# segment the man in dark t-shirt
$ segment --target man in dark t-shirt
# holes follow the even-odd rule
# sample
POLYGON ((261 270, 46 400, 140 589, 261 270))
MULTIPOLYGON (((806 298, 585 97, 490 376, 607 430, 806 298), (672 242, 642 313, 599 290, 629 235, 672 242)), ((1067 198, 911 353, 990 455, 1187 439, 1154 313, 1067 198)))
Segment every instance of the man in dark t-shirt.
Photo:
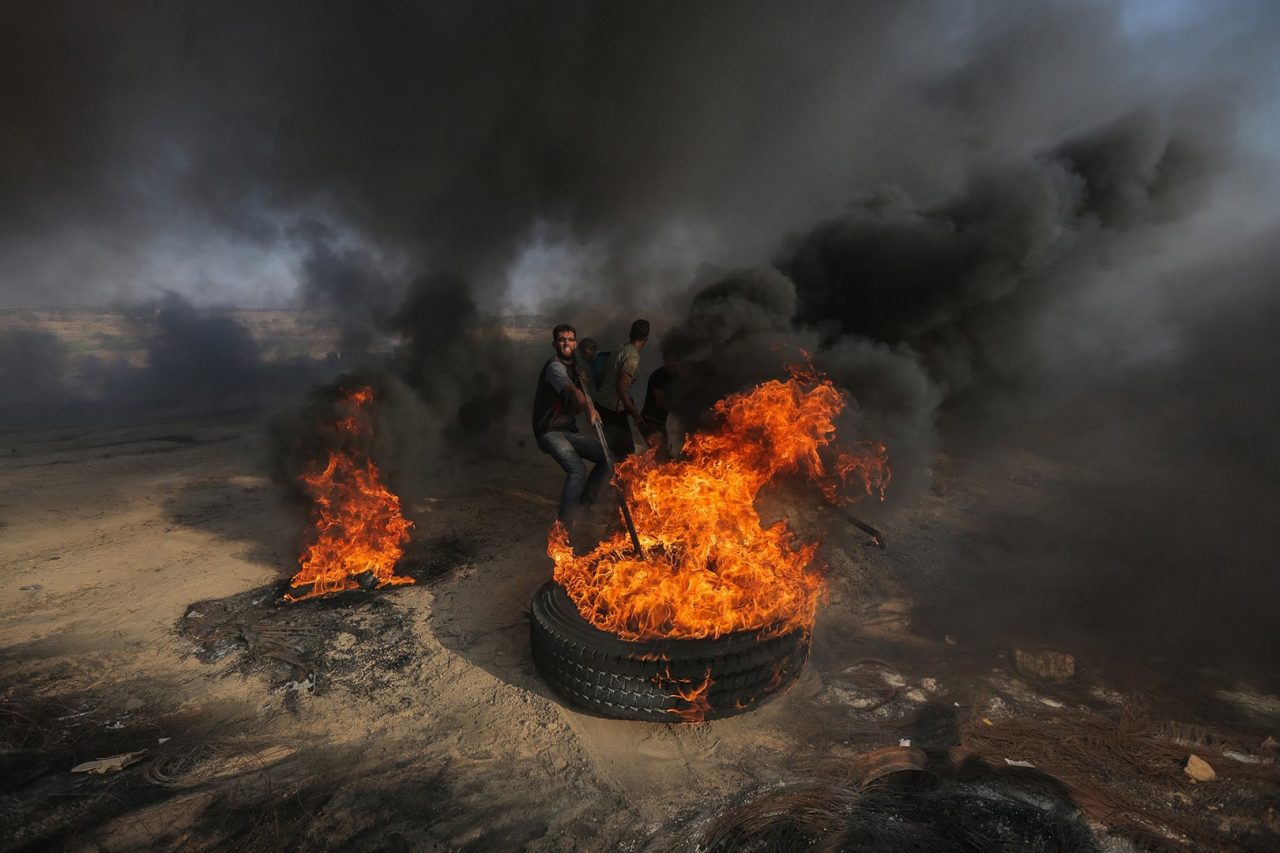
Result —
POLYGON ((600 388, 608 362, 612 356, 612 351, 598 351, 590 361, 590 375, 593 386, 596 390, 600 388))
POLYGON ((654 450, 658 459, 663 462, 669 459, 669 434, 667 428, 667 420, 670 408, 672 385, 678 374, 678 363, 670 353, 663 353, 663 366, 653 371, 648 380, 644 402, 641 412, 642 417, 641 426, 642 434, 648 446, 654 450))
POLYGON ((599 352, 599 348, 597 343, 594 339, 587 337, 579 340, 576 353, 577 358, 585 369, 591 381, 591 388, 595 388, 596 378, 593 373, 592 366, 599 352))
POLYGON ((588 383, 574 357, 577 344, 575 328, 568 324, 559 324, 553 331, 553 347, 556 355, 547 361, 539 372, 532 412, 532 427, 538 447, 553 458, 566 471, 566 480, 560 495, 558 519, 571 531, 579 505, 592 503, 611 475, 602 447, 596 439, 578 433, 575 413, 585 411, 594 421, 598 416, 585 390, 588 383), (586 472, 585 460, 595 463, 589 477, 586 472))
POLYGON ((606 365, 611 355, 610 351, 601 352, 596 341, 591 338, 582 338, 578 343, 577 353, 578 357, 586 368, 590 379, 591 386, 589 392, 593 392, 600 387, 606 365))

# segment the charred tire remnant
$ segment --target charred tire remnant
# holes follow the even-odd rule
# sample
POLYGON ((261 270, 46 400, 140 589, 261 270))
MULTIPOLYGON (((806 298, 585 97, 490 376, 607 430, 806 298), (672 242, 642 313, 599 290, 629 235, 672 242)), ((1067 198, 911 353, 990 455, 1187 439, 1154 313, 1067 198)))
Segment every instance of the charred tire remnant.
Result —
POLYGON ((804 630, 761 639, 759 632, 739 632, 716 639, 645 641, 629 642, 592 626, 579 613, 563 588, 553 581, 543 585, 534 595, 530 621, 533 659, 542 677, 559 693, 584 710, 610 718, 658 722, 695 721, 725 717, 751 710, 769 697, 786 689, 801 674, 809 653, 809 636, 804 630))

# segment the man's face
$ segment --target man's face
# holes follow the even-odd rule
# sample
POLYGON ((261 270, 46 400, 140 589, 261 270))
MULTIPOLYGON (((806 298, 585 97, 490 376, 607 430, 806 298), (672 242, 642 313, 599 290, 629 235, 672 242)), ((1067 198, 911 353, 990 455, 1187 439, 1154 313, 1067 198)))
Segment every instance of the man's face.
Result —
POLYGON ((576 335, 572 332, 565 331, 557 334, 554 339, 553 344, 555 351, 560 358, 567 360, 573 356, 577 346, 576 335))

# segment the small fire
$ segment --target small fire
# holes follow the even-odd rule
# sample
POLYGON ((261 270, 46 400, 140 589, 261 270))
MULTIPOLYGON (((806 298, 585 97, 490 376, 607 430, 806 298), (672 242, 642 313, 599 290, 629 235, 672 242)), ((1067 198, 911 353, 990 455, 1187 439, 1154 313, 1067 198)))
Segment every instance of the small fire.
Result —
POLYGON ((735 631, 762 630, 774 635, 811 627, 822 592, 824 567, 814 564, 818 543, 801 541, 783 519, 765 528, 754 505, 758 492, 780 474, 803 471, 829 501, 839 501, 841 485, 860 484, 863 495, 883 495, 890 476, 884 445, 869 441, 834 453, 834 462, 824 462, 822 452, 835 438, 835 419, 846 403, 834 385, 811 369, 793 367, 789 381, 771 381, 718 402, 713 410, 721 422, 715 430, 688 438, 684 459, 659 463, 652 453, 627 459, 618 466, 617 481, 630 505, 646 556, 637 558, 626 535, 618 532, 584 556, 575 556, 563 527, 557 524, 549 534, 548 551, 555 563, 554 578, 564 587, 582 615, 595 626, 627 640, 718 637, 735 631))
POLYGON ((363 448, 371 431, 366 409, 373 400, 373 390, 366 386, 347 391, 339 404, 346 413, 332 425, 343 440, 340 449, 330 450, 323 464, 318 461, 299 479, 314 502, 312 540, 300 556, 300 569, 290 582, 293 590, 302 594, 285 594, 286 601, 294 602, 354 589, 414 583, 414 579, 394 574, 394 567, 401 556, 412 525, 401 513, 399 498, 384 486, 378 468, 363 448))
POLYGON ((675 708, 667 709, 667 713, 674 714, 681 723, 696 723, 704 721, 713 709, 709 700, 709 691, 713 681, 709 667, 700 683, 694 684, 692 679, 676 679, 659 677, 659 682, 674 688, 673 698, 683 704, 675 708))

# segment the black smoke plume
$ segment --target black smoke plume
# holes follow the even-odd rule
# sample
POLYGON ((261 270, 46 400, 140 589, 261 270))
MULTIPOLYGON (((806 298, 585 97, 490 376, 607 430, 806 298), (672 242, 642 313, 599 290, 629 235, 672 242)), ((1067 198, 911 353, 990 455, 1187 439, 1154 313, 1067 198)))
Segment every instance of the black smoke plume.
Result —
POLYGON ((955 197, 919 206, 900 188, 882 187, 851 205, 847 212, 789 240, 772 265, 726 273, 697 288, 685 319, 668 332, 661 344, 686 362, 681 411, 694 422, 718 396, 781 373, 803 351, 855 399, 850 432, 886 441, 898 477, 890 493, 913 502, 939 452, 983 458, 1000 448, 1025 448, 1106 473, 1096 482, 1068 482, 1054 487, 1055 514, 1023 528, 1006 555, 1019 570, 1014 586, 999 567, 940 578, 930 604, 946 612, 949 626, 971 637, 989 634, 993 623, 1024 637, 1051 637, 1074 645, 1205 658, 1206 642, 1229 644, 1238 665, 1266 662, 1275 653, 1275 639, 1258 633, 1277 582, 1257 567, 1270 562, 1264 509, 1280 500, 1280 471, 1266 425, 1278 399, 1269 333, 1277 312, 1263 285, 1274 227, 1258 239, 1231 241, 1220 259, 1169 275, 1159 286, 1186 304, 1170 309, 1159 333, 1138 325, 1136 340, 1108 340, 1114 318, 1083 315, 1080 306, 1119 313, 1133 327, 1124 287, 1150 287, 1149 249, 1184 231, 1231 160, 1221 143, 1167 115, 1145 108, 1020 159, 977 167, 955 197), (1233 295, 1250 294, 1247 312, 1233 298, 1205 296, 1204 288, 1226 281, 1233 295), (1155 336, 1180 340, 1156 349, 1155 336))
POLYGON ((898 188, 886 188, 852 205, 849 211, 800 238, 776 263, 795 282, 799 296, 798 320, 823 332, 828 339, 850 334, 893 345, 905 344, 925 357, 934 376, 949 394, 964 393, 973 382, 1009 379, 1020 370, 1000 344, 1007 328, 1022 328, 1028 316, 1043 304, 1046 289, 1078 288, 1089 282, 1090 268, 1146 231, 1192 211, 1221 160, 1188 129, 1169 126, 1169 120, 1149 110, 1129 115, 1027 159, 976 170, 958 195, 933 206, 916 205, 898 188))
POLYGON ((16 328, 0 332, 0 425, 23 427, 61 423, 90 422, 136 423, 142 421, 223 413, 264 411, 311 382, 334 371, 323 361, 306 357, 274 360, 267 358, 250 329, 229 309, 196 307, 182 297, 172 293, 154 301, 133 304, 123 311, 121 336, 131 358, 115 358, 99 353, 78 353, 53 333, 16 328))

